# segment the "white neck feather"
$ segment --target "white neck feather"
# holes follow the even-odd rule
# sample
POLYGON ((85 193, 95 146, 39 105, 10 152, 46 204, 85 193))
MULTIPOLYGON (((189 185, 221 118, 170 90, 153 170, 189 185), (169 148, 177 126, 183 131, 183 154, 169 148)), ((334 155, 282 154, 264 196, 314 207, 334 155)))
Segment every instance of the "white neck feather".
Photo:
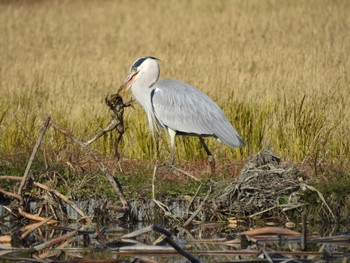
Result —
POLYGON ((151 100, 151 94, 153 89, 152 87, 157 81, 159 77, 159 72, 160 72, 158 63, 154 60, 146 60, 142 65, 139 72, 132 85, 131 89, 134 97, 141 105, 144 109, 147 115, 151 131, 153 132, 156 123, 156 119, 154 115, 151 100))

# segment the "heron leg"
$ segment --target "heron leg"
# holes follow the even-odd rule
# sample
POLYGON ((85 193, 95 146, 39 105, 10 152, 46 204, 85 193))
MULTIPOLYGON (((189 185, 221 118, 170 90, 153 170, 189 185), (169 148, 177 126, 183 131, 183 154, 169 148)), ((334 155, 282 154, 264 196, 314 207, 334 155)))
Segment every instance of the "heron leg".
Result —
POLYGON ((208 161, 210 165, 211 169, 211 172, 214 173, 215 173, 215 159, 214 157, 207 146, 202 136, 199 136, 199 139, 206 152, 208 157, 208 161))
POLYGON ((175 156, 175 143, 176 131, 172 130, 168 128, 168 132, 170 136, 170 158, 168 162, 171 166, 172 165, 174 164, 175 156))

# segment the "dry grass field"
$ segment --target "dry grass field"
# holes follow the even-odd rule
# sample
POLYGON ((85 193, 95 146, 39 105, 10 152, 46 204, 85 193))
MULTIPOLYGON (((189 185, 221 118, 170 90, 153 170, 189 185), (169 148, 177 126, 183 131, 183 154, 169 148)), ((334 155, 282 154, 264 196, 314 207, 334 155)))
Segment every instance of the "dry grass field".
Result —
MULTIPOLYGON (((267 1, 255 0, 141 1, 12 1, 0 1, 0 162, 9 164, 22 160, 26 162, 47 115, 51 115, 54 121, 84 140, 89 139, 108 123, 111 114, 104 103, 105 96, 116 92, 134 60, 141 56, 150 55, 158 57, 161 61, 161 78, 177 78, 202 89, 220 105, 245 141, 246 146, 238 151, 209 138, 209 145, 219 160, 224 162, 243 160, 265 147, 269 147, 285 159, 298 162, 307 162, 317 165, 324 163, 345 167, 349 167, 350 151, 350 1, 267 1)), ((135 109, 130 108, 126 110, 125 122, 127 129, 123 139, 122 151, 124 157, 146 161, 154 160, 155 152, 144 114, 140 106, 135 105, 135 109)), ((45 137, 43 151, 38 157, 43 159, 70 158, 78 150, 68 140, 50 129, 45 137)), ((178 138, 177 159, 180 163, 206 158, 197 139, 178 138)), ((110 156, 114 135, 106 135, 91 147, 100 154, 110 156)), ((160 158, 165 160, 168 156, 168 136, 163 136, 160 158)))

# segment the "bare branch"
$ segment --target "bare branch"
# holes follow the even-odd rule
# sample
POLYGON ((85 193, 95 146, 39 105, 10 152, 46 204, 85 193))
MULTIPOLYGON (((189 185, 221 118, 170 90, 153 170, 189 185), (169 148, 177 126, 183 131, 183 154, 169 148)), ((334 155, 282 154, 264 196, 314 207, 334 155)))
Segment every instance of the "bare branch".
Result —
POLYGON ((27 166, 24 174, 20 185, 18 191, 18 195, 21 195, 22 191, 25 187, 31 166, 36 154, 37 150, 38 150, 42 140, 50 123, 51 118, 52 117, 48 116, 45 122, 37 141, 34 147, 31 155, 27 164, 27 166))
POLYGON ((51 127, 52 127, 63 134, 71 139, 81 147, 85 150, 85 151, 97 164, 101 171, 105 174, 108 181, 109 181, 113 188, 119 196, 119 198, 122 204, 124 209, 129 209, 129 205, 125 197, 120 184, 117 178, 114 179, 113 176, 106 166, 105 166, 97 155, 84 143, 74 136, 74 135, 67 131, 62 128, 53 122, 51 122, 51 127))

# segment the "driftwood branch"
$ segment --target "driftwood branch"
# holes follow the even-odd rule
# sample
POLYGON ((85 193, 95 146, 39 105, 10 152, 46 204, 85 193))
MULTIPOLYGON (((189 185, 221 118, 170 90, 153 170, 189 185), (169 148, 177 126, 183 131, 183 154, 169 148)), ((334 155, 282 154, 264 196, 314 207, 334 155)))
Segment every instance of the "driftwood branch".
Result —
POLYGON ((110 183, 118 195, 121 202, 124 208, 128 210, 129 209, 129 205, 122 190, 121 185, 116 177, 114 180, 113 176, 106 166, 103 163, 97 155, 84 143, 74 136, 74 135, 67 131, 62 128, 53 122, 51 122, 51 127, 73 140, 76 143, 85 150, 85 151, 97 164, 101 171, 105 174, 107 179, 110 183))
POLYGON ((37 141, 34 147, 31 155, 27 164, 26 169, 24 174, 20 185, 18 191, 18 195, 21 195, 22 191, 25 187, 31 166, 36 154, 39 147, 43 138, 50 123, 51 118, 52 117, 48 116, 45 122, 37 141))

